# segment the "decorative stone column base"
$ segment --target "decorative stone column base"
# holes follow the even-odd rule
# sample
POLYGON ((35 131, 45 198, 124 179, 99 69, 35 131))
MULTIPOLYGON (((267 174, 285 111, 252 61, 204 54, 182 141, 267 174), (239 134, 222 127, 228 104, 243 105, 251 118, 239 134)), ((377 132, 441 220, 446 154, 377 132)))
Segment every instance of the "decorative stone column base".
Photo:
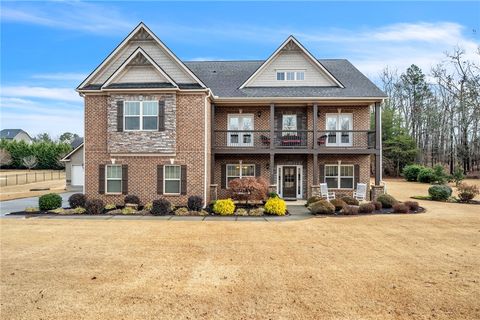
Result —
POLYGON ((380 185, 373 185, 371 188, 371 194, 370 192, 371 199, 372 201, 376 201, 377 197, 380 195, 385 193, 384 188, 384 186, 380 185))
POLYGON ((311 191, 311 196, 320 196, 320 185, 313 185, 310 187, 311 191))
POLYGON ((210 187, 210 201, 216 201, 218 198, 218 184, 211 184, 210 187))
POLYGON ((277 185, 275 184, 271 184, 273 185, 269 185, 268 190, 269 193, 273 193, 271 192, 277 193, 277 185))

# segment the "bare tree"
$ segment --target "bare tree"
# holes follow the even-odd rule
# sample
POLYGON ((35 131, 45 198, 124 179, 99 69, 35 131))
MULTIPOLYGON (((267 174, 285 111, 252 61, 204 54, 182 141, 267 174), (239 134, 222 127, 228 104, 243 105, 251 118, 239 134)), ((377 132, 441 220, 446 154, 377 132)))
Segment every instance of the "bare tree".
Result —
POLYGON ((24 165, 24 166, 28 168, 28 170, 30 170, 36 166, 38 162, 36 157, 34 156, 27 156, 23 158, 22 157, 22 161, 24 165))

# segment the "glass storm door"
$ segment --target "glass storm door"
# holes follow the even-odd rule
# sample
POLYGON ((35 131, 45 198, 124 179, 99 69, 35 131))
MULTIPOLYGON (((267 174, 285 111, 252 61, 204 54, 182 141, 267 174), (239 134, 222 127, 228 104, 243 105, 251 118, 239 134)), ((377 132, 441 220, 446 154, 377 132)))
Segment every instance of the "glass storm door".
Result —
POLYGON ((352 114, 329 114, 326 118, 326 131, 333 130, 327 133, 327 146, 352 146, 352 133, 351 131, 353 127, 353 118, 352 114))
POLYGON ((284 198, 296 198, 297 196, 297 192, 296 188, 297 184, 297 173, 296 175, 297 167, 295 166, 284 166, 283 169, 283 190, 282 194, 284 198))
POLYGON ((229 115, 228 120, 228 146, 245 147, 253 146, 253 132, 249 132, 249 130, 253 130, 253 115, 229 115))

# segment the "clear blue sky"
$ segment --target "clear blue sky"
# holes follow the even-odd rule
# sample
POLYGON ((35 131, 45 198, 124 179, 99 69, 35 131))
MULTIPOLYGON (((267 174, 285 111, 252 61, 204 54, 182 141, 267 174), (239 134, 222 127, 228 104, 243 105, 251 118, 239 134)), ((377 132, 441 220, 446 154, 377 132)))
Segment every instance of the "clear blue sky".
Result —
POLYGON ((428 72, 432 66, 444 58, 443 53, 457 45, 463 47, 472 59, 480 60, 474 53, 480 42, 480 2, 262 2, 230 3, 218 2, 76 2, 1 2, 1 90, 0 94, 1 128, 22 128, 33 134, 46 131, 56 137, 66 130, 83 134, 82 100, 73 90, 141 20, 145 22, 182 60, 211 60, 266 59, 289 34, 295 35, 318 58, 347 58, 374 81, 385 66, 402 71, 413 62, 428 72))

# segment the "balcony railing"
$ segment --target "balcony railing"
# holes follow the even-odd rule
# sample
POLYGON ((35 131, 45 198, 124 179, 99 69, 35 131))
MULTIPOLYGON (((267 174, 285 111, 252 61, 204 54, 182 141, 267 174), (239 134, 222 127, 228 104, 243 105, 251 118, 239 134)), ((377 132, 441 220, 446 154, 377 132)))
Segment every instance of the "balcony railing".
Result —
POLYGON ((314 132, 311 130, 289 130, 275 131, 272 139, 270 130, 215 130, 213 133, 213 148, 228 149, 243 148, 262 149, 270 149, 273 142, 273 149, 282 149, 345 148, 370 149, 375 148, 375 132, 366 130, 340 130, 318 131, 316 141, 314 141, 314 132))

